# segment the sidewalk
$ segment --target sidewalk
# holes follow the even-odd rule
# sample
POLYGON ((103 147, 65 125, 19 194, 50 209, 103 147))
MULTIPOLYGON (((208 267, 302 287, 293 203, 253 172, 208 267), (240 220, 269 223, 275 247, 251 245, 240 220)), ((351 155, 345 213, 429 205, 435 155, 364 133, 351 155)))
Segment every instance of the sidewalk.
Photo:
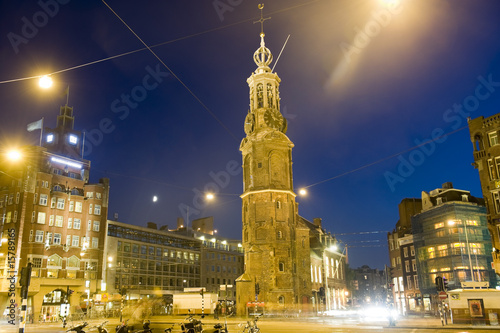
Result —
POLYGON ((396 327, 413 328, 424 328, 422 327, 437 329, 465 329, 469 330, 473 329, 490 330, 500 330, 500 326, 480 325, 476 325, 452 324, 450 319, 448 317, 448 325, 443 325, 440 318, 438 317, 424 316, 426 317, 414 316, 408 317, 402 317, 397 320, 396 327))

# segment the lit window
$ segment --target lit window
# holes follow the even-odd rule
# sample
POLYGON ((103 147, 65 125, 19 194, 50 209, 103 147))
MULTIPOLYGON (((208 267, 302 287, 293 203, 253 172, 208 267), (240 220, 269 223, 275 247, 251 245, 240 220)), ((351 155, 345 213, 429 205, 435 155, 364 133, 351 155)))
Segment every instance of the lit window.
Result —
POLYGON ((75 212, 82 212, 82 202, 80 202, 76 201, 75 204, 75 212))
POLYGON ((100 221, 94 221, 93 224, 93 231, 94 231, 98 232, 99 230, 100 225, 100 221))
POLYGON ((53 142, 54 138, 54 135, 52 134, 48 134, 46 137, 46 142, 49 143, 53 142))
POLYGON ((55 226, 60 227, 64 226, 63 225, 63 216, 61 216, 57 215, 56 218, 55 222, 55 226))
POLYGON ((45 221, 46 213, 42 212, 39 212, 38 215, 37 223, 41 224, 45 224, 45 221))
POLYGON ((100 215, 101 213, 101 205, 97 205, 96 203, 94 210, 94 214, 96 215, 100 215))
POLYGON ((78 138, 76 135, 72 134, 70 134, 69 137, 69 143, 75 145, 77 144, 78 138))
POLYGON ((76 218, 75 217, 73 225, 73 229, 77 229, 78 230, 80 229, 81 221, 80 219, 76 218))
POLYGON ((435 230, 436 229, 444 227, 444 222, 440 222, 442 223, 436 223, 434 226, 435 230))

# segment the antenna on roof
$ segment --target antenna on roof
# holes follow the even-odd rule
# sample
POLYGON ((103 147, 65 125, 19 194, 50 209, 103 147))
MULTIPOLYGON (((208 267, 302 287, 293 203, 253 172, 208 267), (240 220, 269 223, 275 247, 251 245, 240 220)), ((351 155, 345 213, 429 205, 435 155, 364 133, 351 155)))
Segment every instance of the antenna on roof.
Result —
POLYGON ((281 50, 273 67, 271 70, 271 72, 274 72, 274 69, 276 66, 285 47, 287 43, 289 38, 290 38, 290 36, 289 34, 281 50))

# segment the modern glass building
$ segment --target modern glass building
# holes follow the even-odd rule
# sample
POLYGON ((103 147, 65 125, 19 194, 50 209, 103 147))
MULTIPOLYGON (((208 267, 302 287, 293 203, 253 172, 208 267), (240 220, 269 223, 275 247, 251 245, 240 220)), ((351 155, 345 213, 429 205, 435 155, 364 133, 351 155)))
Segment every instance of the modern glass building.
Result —
POLYGON ((437 294, 435 278, 439 276, 447 279, 449 290, 462 287, 461 282, 489 282, 490 289, 496 287, 496 277, 491 265, 492 259, 490 254, 492 250, 492 242, 487 228, 486 211, 483 199, 474 197, 468 191, 453 189, 452 183, 445 183, 441 189, 437 189, 430 192, 422 192, 422 212, 412 217, 412 227, 415 245, 420 289, 424 295, 437 294))

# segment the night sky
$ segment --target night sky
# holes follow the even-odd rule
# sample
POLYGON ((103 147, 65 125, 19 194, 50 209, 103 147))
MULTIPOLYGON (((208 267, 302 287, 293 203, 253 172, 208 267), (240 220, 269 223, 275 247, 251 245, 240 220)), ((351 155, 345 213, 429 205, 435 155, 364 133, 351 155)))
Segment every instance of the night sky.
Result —
MULTIPOLYGON (((255 0, 195 0, 108 1, 109 8, 101 1, 43 0, 39 1, 2 1, 0 7, 0 99, 1 105, 0 140, 2 152, 15 145, 38 144, 40 131, 28 133, 25 125, 44 117, 46 126, 54 128, 66 85, 70 86, 69 105, 74 107, 75 129, 86 131, 84 158, 91 160, 91 182, 107 176, 111 181, 109 219, 117 212, 121 222, 144 226, 148 220, 174 228, 177 217, 187 214, 181 207, 189 206, 189 220, 213 215, 219 235, 241 239, 241 202, 242 182, 240 144, 249 101, 247 79, 256 68, 252 55, 259 46, 260 24, 252 24, 261 17, 255 0), (50 91, 38 88, 36 79, 5 82, 62 71, 51 76, 56 84, 50 91), (207 188, 220 192, 216 200, 207 204, 200 197, 207 188), (142 49, 143 50, 104 61, 99 60, 142 49), (161 61, 145 47, 138 37, 151 48, 161 61), (135 32, 130 31, 117 15, 135 32)), ((392 7, 379 0, 274 0, 265 2, 264 17, 272 17, 264 23, 266 46, 273 52, 275 62, 289 34, 290 38, 274 70, 281 77, 281 111, 288 120, 288 135, 293 144, 294 189, 308 187, 308 197, 297 197, 300 215, 311 221, 316 217, 323 217, 323 226, 349 245, 350 266, 381 268, 388 263, 386 236, 398 220, 398 205, 404 197, 420 197, 422 192, 440 187, 444 182, 453 182, 455 188, 470 190, 473 196, 482 196, 477 170, 472 167, 473 157, 466 117, 490 116, 500 111, 500 2, 495 0, 402 0, 392 7)))

